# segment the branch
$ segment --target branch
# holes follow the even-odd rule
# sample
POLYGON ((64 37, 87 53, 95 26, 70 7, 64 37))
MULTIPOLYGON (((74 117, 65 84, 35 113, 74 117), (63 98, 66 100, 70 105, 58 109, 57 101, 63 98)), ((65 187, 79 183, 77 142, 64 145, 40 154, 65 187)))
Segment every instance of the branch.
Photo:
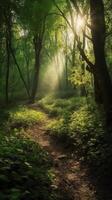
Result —
POLYGON ((11 53, 14 60, 16 66, 18 70, 22 81, 25 87, 28 97, 30 97, 30 95, 29 91, 27 87, 27 85, 24 79, 20 68, 18 64, 14 53, 12 48, 10 46, 11 53))
MULTIPOLYGON (((87 71, 93 74, 94 74, 94 69, 90 68, 87 64, 86 69, 87 71)), ((95 66, 94 67, 95 69, 95 66)))
POLYGON ((69 2, 67 1, 69 6, 71 18, 72 25, 72 27, 70 23, 63 12, 56 3, 55 0, 52 0, 59 11, 62 15, 64 19, 65 19, 67 23, 73 32, 74 35, 78 45, 77 46, 83 59, 86 61, 87 65, 91 68, 91 72, 95 71, 94 70, 94 64, 89 60, 81 46, 79 39, 74 27, 73 18, 71 6, 69 2))
MULTIPOLYGON (((72 3, 78 14, 83 18, 84 17, 79 8, 76 0, 70 0, 72 3)), ((91 25, 86 22, 86 26, 90 29, 92 29, 91 25)))
POLYGON ((88 58, 85 53, 83 48, 81 47, 81 43, 80 42, 77 34, 75 30, 73 21, 73 17, 71 5, 68 1, 69 11, 70 9, 71 20, 73 28, 72 30, 73 30, 74 35, 77 42, 77 46, 83 59, 84 59, 89 66, 90 67, 92 68, 92 72, 94 68, 94 66, 90 60, 88 58))
POLYGON ((71 29, 72 29, 72 27, 70 23, 63 12, 56 3, 55 0, 52 0, 54 3, 56 7, 59 11, 61 14, 61 15, 65 20, 71 29))
POLYGON ((53 12, 52 13, 48 13, 47 16, 47 17, 53 15, 61 16, 62 18, 62 14, 53 12))
POLYGON ((108 32, 106 34, 106 38, 112 35, 112 31, 108 32))
POLYGON ((84 36, 89 40, 92 41, 92 37, 91 39, 87 34, 85 34, 84 30, 83 32, 84 36))
POLYGON ((83 59, 85 60, 88 65, 88 68, 86 68, 90 70, 87 70, 93 73, 94 73, 94 71, 95 67, 93 63, 89 60, 84 51, 81 47, 80 43, 79 42, 77 46, 83 59))

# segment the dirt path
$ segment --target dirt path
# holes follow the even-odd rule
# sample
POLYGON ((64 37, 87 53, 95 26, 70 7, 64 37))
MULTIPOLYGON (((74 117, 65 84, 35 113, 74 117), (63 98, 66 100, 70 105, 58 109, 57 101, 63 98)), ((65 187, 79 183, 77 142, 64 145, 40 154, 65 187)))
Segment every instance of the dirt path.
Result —
POLYGON ((75 156, 69 152, 61 145, 54 139, 50 136, 48 134, 45 128, 47 122, 46 120, 46 123, 44 123, 40 125, 36 125, 31 129, 28 130, 27 133, 29 135, 36 141, 40 144, 40 146, 46 150, 49 154, 52 159, 53 163, 53 169, 52 169, 55 175, 54 183, 53 183, 52 187, 57 190, 60 191, 60 200, 96 200, 93 187, 90 183, 86 174, 86 170, 81 168, 80 162, 76 160, 75 156))

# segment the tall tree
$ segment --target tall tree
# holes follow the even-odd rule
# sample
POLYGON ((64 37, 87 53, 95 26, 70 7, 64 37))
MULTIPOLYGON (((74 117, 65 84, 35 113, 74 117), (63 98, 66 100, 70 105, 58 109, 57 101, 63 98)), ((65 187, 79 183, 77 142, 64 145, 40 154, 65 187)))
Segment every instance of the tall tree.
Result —
MULTIPOLYGON (((94 0, 90 0, 90 11, 91 25, 89 26, 91 30, 92 38, 91 42, 92 41, 94 53, 95 63, 93 64, 90 62, 89 61, 86 56, 85 53, 81 47, 79 42, 78 41, 76 36, 76 38, 78 45, 79 50, 83 58, 87 63, 89 67, 87 69, 93 73, 94 77, 94 83, 95 89, 96 101, 99 102, 103 101, 104 108, 106 113, 107 121, 110 125, 110 123, 112 119, 112 108, 111 104, 112 100, 112 84, 108 69, 106 61, 105 52, 105 46, 106 30, 105 21, 104 4, 103 0, 98 0, 100 1, 94 0)), ((79 14, 81 14, 80 9, 77 3, 79 1, 72 0, 71 1, 79 14)))
POLYGON ((102 95, 103 102, 107 117, 107 120, 110 125, 112 118, 112 84, 108 70, 106 61, 105 52, 105 39, 106 35, 105 22, 104 8, 104 4, 103 0, 98 0, 100 1, 94 0, 90 0, 90 7, 91 25, 91 29, 93 46, 95 59, 95 67, 94 72, 98 79, 102 95))
POLYGON ((40 1, 34 0, 33 2, 29 0, 27 1, 25 1, 23 8, 23 17, 25 20, 25 26, 26 24, 29 26, 27 26, 29 30, 32 35, 33 39, 34 53, 35 62, 34 67, 34 73, 32 83, 32 88, 30 100, 32 102, 34 102, 37 92, 39 79, 39 75, 41 64, 41 54, 43 45, 45 29, 47 17, 48 14, 51 6, 51 1, 49 0, 46 6, 46 1, 44 0, 38 0, 40 1))
POLYGON ((9 81, 10 69, 10 65, 11 55, 10 51, 11 43, 12 35, 11 37, 12 33, 12 15, 10 5, 9 3, 4 11, 5 25, 6 29, 5 27, 6 31, 6 56, 7 54, 6 63, 6 101, 7 105, 9 101, 9 81))

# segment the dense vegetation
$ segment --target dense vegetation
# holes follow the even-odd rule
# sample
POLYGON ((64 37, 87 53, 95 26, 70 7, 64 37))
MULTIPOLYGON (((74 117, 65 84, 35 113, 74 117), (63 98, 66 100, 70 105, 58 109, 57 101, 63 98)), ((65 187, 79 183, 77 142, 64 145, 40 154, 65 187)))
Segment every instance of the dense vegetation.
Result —
POLYGON ((93 183, 99 190, 101 195, 97 199, 112 200, 111 190, 112 166, 112 71, 111 67, 112 63, 112 57, 111 53, 112 47, 112 2, 107 0, 47 0, 32 0, 0 0, 0 99, 0 180, 1 184, 0 189, 0 199, 18 200, 22 199, 43 200, 62 199, 58 190, 53 189, 52 185, 55 178, 52 170, 53 164, 48 152, 44 149, 29 135, 28 130, 36 127, 38 135, 39 127, 46 130, 46 133, 56 140, 61 142, 61 145, 75 154, 77 160, 87 167, 93 183))
POLYGON ((0 198, 3 199, 16 199, 14 200, 21 199, 52 199, 52 191, 51 187, 52 183, 52 172, 51 170, 52 164, 51 160, 46 152, 36 143, 30 139, 25 136, 25 131, 22 129, 31 126, 35 123, 42 123, 40 122, 46 118, 42 113, 33 110, 29 110, 26 108, 21 106, 21 107, 10 109, 6 111, 1 115, 1 119, 3 127, 0 131, 0 182, 2 183, 0 187, 0 198), (6 119, 6 114, 7 116, 7 122, 6 119))

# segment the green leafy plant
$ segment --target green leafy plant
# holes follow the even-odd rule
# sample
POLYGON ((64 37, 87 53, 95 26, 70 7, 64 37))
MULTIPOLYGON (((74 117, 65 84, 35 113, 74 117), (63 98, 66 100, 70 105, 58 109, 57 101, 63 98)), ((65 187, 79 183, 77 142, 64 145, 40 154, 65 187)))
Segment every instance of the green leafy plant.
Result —
POLYGON ((9 110, 9 115, 8 126, 12 128, 19 128, 24 127, 22 128, 30 126, 34 124, 39 123, 45 120, 45 116, 43 112, 42 114, 42 112, 27 108, 28 107, 23 106, 20 106, 16 107, 12 109, 9 110))

